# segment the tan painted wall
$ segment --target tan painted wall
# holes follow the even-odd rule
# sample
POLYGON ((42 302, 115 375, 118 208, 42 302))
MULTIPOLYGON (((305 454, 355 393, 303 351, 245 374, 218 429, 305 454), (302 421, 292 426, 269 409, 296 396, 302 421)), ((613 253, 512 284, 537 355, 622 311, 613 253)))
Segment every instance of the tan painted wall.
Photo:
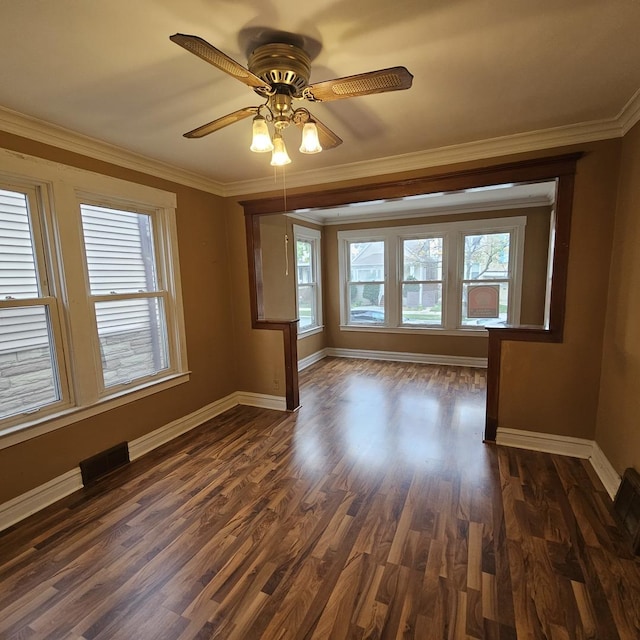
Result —
POLYGON ((537 207, 533 209, 517 209, 457 215, 446 215, 390 221, 365 222, 354 224, 332 225, 325 228, 323 257, 325 268, 325 323, 327 330, 327 344, 331 347, 340 348, 475 357, 487 357, 487 338, 481 335, 469 336, 442 336, 425 334, 377 333, 366 331, 340 331, 340 286, 338 270, 338 231, 350 229, 366 229, 408 225, 431 224, 459 221, 527 215, 525 240, 521 323, 526 324, 542 324, 544 315, 544 302, 546 281, 550 212, 549 207, 537 207))
MULTIPOLYGON (((527 217, 523 263, 523 286, 521 304, 521 324, 544 325, 544 311, 547 280, 550 225, 550 210, 547 206, 529 210, 525 210, 527 217)), ((517 214, 517 210, 512 213, 517 214)))
MULTIPOLYGON (((265 319, 292 319, 296 318, 295 261, 295 249, 293 225, 303 226, 322 231, 320 226, 288 217, 281 214, 260 216, 262 256, 263 292, 265 319), (284 234, 288 234, 288 276, 285 257, 284 234)), ((325 337, 323 331, 298 339, 298 359, 302 359, 325 348, 325 337)), ((321 263, 324 271, 324 260, 322 256, 321 263)), ((320 246, 324 246, 324 235, 320 246)))
POLYGON ((283 340, 281 332, 268 330, 254 330, 251 325, 251 320, 244 211, 235 201, 229 200, 226 205, 227 221, 227 238, 232 297, 232 303, 229 308, 234 334, 234 359, 238 366, 236 382, 238 390, 280 396, 285 396, 283 340))
POLYGON ((264 318, 276 320, 291 320, 296 318, 295 281, 295 261, 293 227, 292 220, 282 214, 260 216, 260 236, 261 234, 264 318), (289 239, 285 250, 285 235, 289 239))
POLYGON ((599 388, 604 325, 621 141, 613 140, 581 146, 586 155, 577 163, 569 262, 565 332, 563 344, 551 344, 512 342, 503 344, 499 416, 499 426, 590 439, 594 439, 599 388))
POLYGON ((298 359, 301 360, 322 350, 327 347, 326 341, 325 332, 320 332, 309 336, 301 337, 298 341, 298 359))
POLYGON ((177 194, 177 223, 189 367, 192 372, 189 382, 17 445, 0 450, 0 503, 58 476, 77 466, 79 461, 123 440, 130 441, 221 398, 238 389, 238 366, 234 353, 230 276, 225 226, 225 201, 216 196, 10 135, 0 133, 0 147, 16 150, 36 156, 135 182, 173 191, 177 194))
POLYGON ((614 237, 614 247, 609 284, 609 291, 603 352, 602 377, 595 439, 617 472, 621 474, 628 466, 640 471, 640 123, 626 135, 623 141, 614 237))

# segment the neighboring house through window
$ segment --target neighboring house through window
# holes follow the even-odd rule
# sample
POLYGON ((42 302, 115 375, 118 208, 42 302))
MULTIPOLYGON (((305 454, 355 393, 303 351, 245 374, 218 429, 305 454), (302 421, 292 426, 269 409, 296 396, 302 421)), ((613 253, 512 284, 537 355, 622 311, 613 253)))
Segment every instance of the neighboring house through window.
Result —
POLYGON ((376 330, 434 330, 455 332, 481 328, 491 323, 519 323, 524 240, 525 216, 438 224, 339 232, 341 293, 341 324, 343 328, 355 327, 376 330))

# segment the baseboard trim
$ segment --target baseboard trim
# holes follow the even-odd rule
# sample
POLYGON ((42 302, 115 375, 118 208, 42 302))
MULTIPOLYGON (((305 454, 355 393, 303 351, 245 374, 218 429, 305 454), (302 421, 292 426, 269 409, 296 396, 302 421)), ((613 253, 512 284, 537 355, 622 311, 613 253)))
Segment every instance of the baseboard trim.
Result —
POLYGON ((597 443, 594 440, 592 454, 590 457, 590 461, 593 467, 608 493, 612 500, 615 498, 617 492, 621 482, 621 478, 615 470, 597 443))
POLYGON ((240 403, 234 394, 225 397, 172 422, 167 424, 128 443, 130 459, 134 460, 171 440, 217 416, 240 403))
POLYGON ((330 348, 325 349, 327 356, 346 358, 356 358, 374 360, 405 362, 442 365, 474 367, 477 368, 487 368, 487 358, 459 356, 384 351, 348 349, 338 348, 330 348))
MULTIPOLYGON (((236 392, 231 394, 128 443, 130 460, 134 460, 156 448, 238 405, 244 405, 286 411, 286 399, 281 397, 247 392, 236 392)), ((0 505, 0 532, 83 487, 80 468, 77 467, 43 484, 0 505)))
POLYGON ((248 392, 236 392, 235 396, 237 404, 281 411, 287 411, 286 398, 278 396, 248 392))
POLYGON ((77 467, 43 484, 0 505, 0 532, 72 493, 83 487, 80 468, 77 467))
POLYGON ((324 348, 298 361, 298 371, 301 371, 316 363, 325 358, 329 355, 328 350, 330 349, 324 348))
POLYGON ((589 460, 592 466, 612 500, 615 498, 621 479, 596 442, 592 440, 505 428, 498 428, 496 439, 496 444, 500 445, 580 458, 589 460))
POLYGON ((498 428, 495 444, 531 450, 586 459, 591 457, 593 445, 593 441, 584 439, 545 433, 541 433, 505 428, 498 428))

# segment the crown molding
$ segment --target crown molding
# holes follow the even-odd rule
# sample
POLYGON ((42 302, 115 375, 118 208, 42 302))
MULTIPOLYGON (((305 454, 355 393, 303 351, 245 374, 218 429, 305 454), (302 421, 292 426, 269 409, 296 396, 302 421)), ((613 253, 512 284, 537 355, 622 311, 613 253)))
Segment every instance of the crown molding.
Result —
MULTIPOLYGON (((614 118, 593 121, 481 140, 417 152, 347 164, 309 171, 287 174, 288 188, 303 187, 417 170, 462 162, 487 159, 622 137, 640 120, 640 88, 614 118)), ((242 196, 273 191, 273 177, 223 183, 102 141, 0 106, 0 129, 7 132, 181 184, 224 197, 242 196)))
POLYGON ((617 120, 620 124, 622 131, 622 135, 626 135, 631 128, 640 121, 640 89, 638 89, 634 95, 630 99, 618 115, 617 120))
MULTIPOLYGON (((624 135, 620 116, 616 118, 589 122, 517 134, 384 158, 365 161, 287 175, 287 188, 302 187, 390 174, 477 160, 481 160, 620 137, 624 135)), ((273 191, 273 177, 229 183, 225 187, 224 196, 238 196, 273 191)), ((623 110, 624 118, 627 119, 627 111, 623 110)))
POLYGON ((225 186, 205 176, 179 168, 108 143, 0 106, 0 127, 3 131, 109 163, 164 179, 220 196, 224 196, 225 186))

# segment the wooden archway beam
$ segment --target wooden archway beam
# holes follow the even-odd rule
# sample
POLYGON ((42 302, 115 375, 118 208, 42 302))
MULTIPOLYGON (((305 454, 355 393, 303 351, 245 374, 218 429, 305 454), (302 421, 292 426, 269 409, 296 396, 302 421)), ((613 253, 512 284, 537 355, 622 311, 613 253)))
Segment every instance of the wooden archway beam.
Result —
MULTIPOLYGON (((320 190, 287 196, 287 210, 307 208, 328 207, 379 199, 392 199, 426 193, 453 191, 494 184, 521 183, 551 180, 558 180, 554 221, 555 240, 548 326, 536 328, 524 327, 489 328, 489 346, 487 380, 487 401, 484 441, 495 441, 498 423, 501 352, 502 342, 506 340, 552 342, 561 342, 563 335, 574 176, 577 162, 583 154, 575 153, 556 156, 537 158, 485 167, 448 172, 421 177, 334 189, 320 190)), ((283 213, 283 196, 275 196, 242 201, 246 223, 252 322, 254 328, 278 330, 283 332, 287 397, 287 408, 294 411, 299 405, 297 366, 297 320, 269 321, 264 319, 259 218, 263 215, 283 213)))

